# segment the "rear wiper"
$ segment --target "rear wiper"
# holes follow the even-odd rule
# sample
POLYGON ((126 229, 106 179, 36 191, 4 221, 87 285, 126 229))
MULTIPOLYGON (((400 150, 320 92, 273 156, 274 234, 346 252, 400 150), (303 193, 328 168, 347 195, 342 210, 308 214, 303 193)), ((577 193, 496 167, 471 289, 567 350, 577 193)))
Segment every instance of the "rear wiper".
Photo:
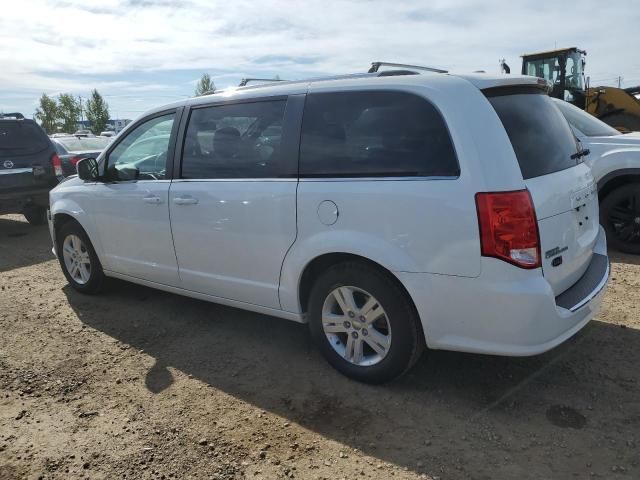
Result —
POLYGON ((577 160, 590 154, 590 150, 588 149, 583 149, 571 155, 570 158, 573 160, 577 160))

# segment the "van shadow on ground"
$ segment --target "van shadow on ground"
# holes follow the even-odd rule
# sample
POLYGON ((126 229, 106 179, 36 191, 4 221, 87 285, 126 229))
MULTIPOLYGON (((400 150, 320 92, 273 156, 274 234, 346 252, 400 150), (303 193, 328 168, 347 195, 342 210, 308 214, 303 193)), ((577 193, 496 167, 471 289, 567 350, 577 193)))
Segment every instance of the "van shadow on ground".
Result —
POLYGON ((51 241, 47 225, 30 226, 22 216, 12 215, 10 216, 0 216, 0 273, 7 271, 40 263, 54 258, 51 252, 51 241))
POLYGON ((446 478, 561 478, 592 471, 608 476, 613 465, 627 465, 627 472, 637 472, 637 451, 627 447, 640 439, 640 396, 639 391, 640 331, 595 320, 576 337, 550 353, 530 358, 505 358, 446 352, 431 352, 406 376, 390 385, 374 387, 350 381, 331 369, 314 349, 304 325, 173 295, 123 282, 115 282, 107 294, 95 297, 82 296, 66 286, 63 291, 82 322, 157 359, 144 381, 149 391, 157 393, 172 386, 172 375, 165 367, 174 367, 222 391, 380 459, 421 472, 421 465, 441 465, 432 475, 447 474, 446 478), (607 424, 606 438, 599 428, 607 424))

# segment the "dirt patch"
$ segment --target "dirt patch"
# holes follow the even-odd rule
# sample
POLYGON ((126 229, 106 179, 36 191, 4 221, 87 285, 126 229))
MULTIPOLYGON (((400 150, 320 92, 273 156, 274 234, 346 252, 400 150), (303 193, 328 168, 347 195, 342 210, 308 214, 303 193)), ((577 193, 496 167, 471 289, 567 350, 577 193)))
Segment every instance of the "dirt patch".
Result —
POLYGON ((565 405, 553 405, 547 409, 546 414, 547 418, 552 424, 562 428, 567 428, 582 429, 586 423, 586 417, 573 408, 565 405))
POLYGON ((406 376, 390 385, 375 387, 351 382, 331 369, 312 346, 306 326, 173 295, 122 282, 114 282, 107 293, 91 298, 70 289, 51 254, 47 229, 30 227, 19 216, 0 216, 0 478, 61 479, 161 478, 270 479, 438 478, 445 479, 640 478, 640 257, 612 254, 612 279, 600 315, 571 341, 544 355, 528 358, 505 358, 432 351, 406 376))

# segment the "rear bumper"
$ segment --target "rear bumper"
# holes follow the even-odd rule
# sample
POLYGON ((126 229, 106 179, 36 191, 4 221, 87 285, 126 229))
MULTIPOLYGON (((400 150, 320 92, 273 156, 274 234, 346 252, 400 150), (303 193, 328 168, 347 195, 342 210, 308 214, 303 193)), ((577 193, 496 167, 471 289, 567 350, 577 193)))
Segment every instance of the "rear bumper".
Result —
POLYGON ((571 337, 587 324, 597 314, 609 277, 609 265, 604 230, 600 228, 590 268, 577 283, 556 298, 549 284, 539 270, 522 270, 493 258, 482 258, 482 274, 476 278, 469 278, 400 272, 396 273, 411 295, 420 315, 429 348, 512 356, 525 356, 538 354, 553 348, 571 337))
POLYGON ((58 183, 56 177, 49 177, 45 175, 35 176, 32 168, 17 168, 8 170, 0 170, 0 212, 5 213, 19 213, 27 205, 48 206, 48 192, 58 183))

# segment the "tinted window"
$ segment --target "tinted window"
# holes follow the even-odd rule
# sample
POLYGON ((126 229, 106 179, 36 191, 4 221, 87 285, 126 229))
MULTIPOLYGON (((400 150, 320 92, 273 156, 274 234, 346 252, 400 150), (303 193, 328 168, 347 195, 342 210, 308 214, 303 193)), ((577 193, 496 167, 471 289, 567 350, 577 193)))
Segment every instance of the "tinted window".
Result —
POLYGON ((174 113, 150 119, 130 130, 115 148, 109 153, 107 170, 110 178, 117 180, 157 180, 165 178, 167 157, 170 143, 170 136, 174 121, 174 113))
POLYGON ((560 110, 569 123, 582 134, 588 136, 609 136, 620 135, 620 132, 598 119, 573 105, 563 101, 554 101, 554 103, 560 110))
POLYGON ((300 175, 310 177, 427 176, 458 176, 459 168, 449 133, 442 117, 435 107, 422 98, 402 92, 362 91, 312 94, 307 96, 303 121, 300 160, 300 175))
POLYGON ((221 105, 196 109, 192 111, 186 133, 181 171, 182 178, 191 179, 230 178, 261 178, 282 176, 284 171, 280 149, 282 133, 282 125, 286 101, 265 101, 250 103, 221 105))
POLYGON ((44 132, 38 125, 31 121, 20 121, 0 121, 0 157, 4 157, 16 155, 28 155, 37 153, 49 147, 50 141, 44 132))
POLYGON ((509 137, 516 155, 524 180, 552 173, 572 167, 581 161, 570 157, 577 152, 577 142, 566 120, 554 105, 550 97, 543 93, 532 93, 528 94, 514 94, 495 96, 489 98, 503 125, 509 137))

